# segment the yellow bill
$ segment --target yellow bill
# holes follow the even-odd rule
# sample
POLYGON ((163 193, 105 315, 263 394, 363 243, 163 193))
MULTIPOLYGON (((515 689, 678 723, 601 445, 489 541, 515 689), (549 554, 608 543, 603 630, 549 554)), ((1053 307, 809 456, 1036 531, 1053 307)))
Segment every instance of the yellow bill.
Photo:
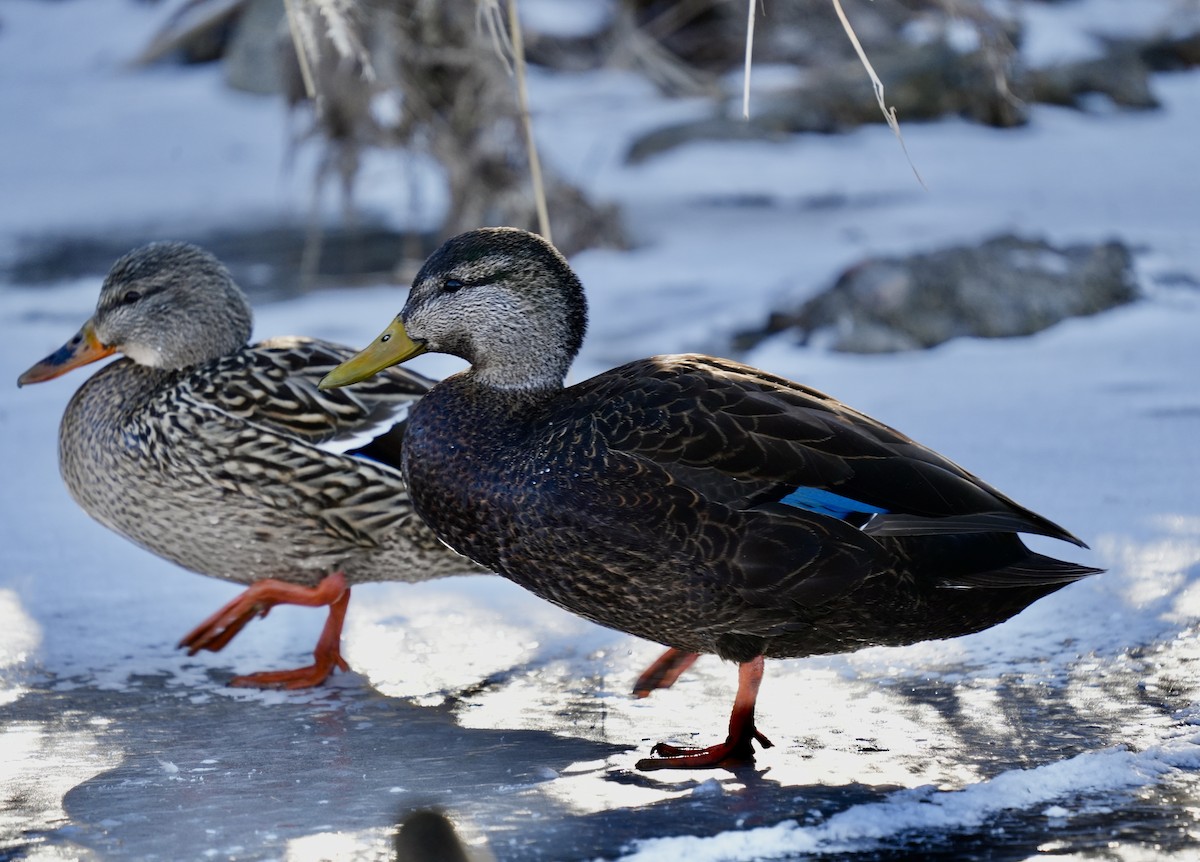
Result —
POLYGON ((414 342, 408 335, 398 316, 374 342, 350 359, 336 367, 320 381, 317 388, 324 389, 338 388, 361 381, 386 368, 398 364, 426 352, 425 345, 414 342))

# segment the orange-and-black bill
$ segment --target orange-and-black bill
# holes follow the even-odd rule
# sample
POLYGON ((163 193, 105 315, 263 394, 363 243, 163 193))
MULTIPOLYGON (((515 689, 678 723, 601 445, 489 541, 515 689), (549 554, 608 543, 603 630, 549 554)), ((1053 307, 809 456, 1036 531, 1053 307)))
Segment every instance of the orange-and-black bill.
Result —
POLYGON ((17 383, 19 387, 27 384, 43 382, 57 377, 75 368, 94 362, 111 355, 115 352, 115 348, 102 344, 96 336, 92 322, 89 320, 70 340, 59 349, 25 371, 18 379, 17 383))
POLYGON ((401 320, 398 316, 373 342, 353 357, 335 368, 318 383, 320 389, 337 388, 361 381, 386 368, 398 364, 426 352, 427 346, 415 342, 409 337, 401 320))

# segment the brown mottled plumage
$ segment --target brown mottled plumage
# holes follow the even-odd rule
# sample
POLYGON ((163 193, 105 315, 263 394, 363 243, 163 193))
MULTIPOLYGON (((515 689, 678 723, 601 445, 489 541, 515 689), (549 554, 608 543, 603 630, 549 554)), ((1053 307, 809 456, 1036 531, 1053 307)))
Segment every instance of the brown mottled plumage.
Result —
POLYGON ((311 667, 235 678, 235 684, 298 687, 319 684, 342 661, 337 645, 351 585, 371 581, 416 581, 479 570, 449 549, 414 515, 400 470, 334 450, 365 434, 403 426, 405 412, 430 386, 428 379, 400 369, 351 390, 321 392, 317 381, 354 352, 345 347, 305 338, 279 338, 247 347, 252 317, 246 298, 213 255, 184 243, 157 243, 133 251, 117 262, 103 284, 95 314, 69 343, 23 374, 18 383, 40 382, 120 350, 126 356, 95 373, 72 398, 61 422, 59 451, 62 474, 72 496, 93 518, 151 552, 202 574, 252 586, 184 639, 189 651, 221 649, 246 623, 280 603, 330 606, 330 616, 311 667))
MULTIPOLYGON (((444 541, 484 566, 593 621, 671 646, 658 667, 668 681, 692 653, 713 653, 741 664, 739 689, 725 743, 696 751, 659 746, 641 768, 709 766, 753 757, 752 741, 769 744, 754 726, 753 712, 764 657, 794 657, 958 636, 998 624, 1049 592, 1097 570, 1036 555, 1020 543, 1019 531, 1080 543, 1078 539, 919 443, 815 390, 735 362, 695 354, 641 359, 564 390, 563 378, 582 341, 586 316, 583 289, 563 258, 539 237, 511 228, 466 233, 447 242, 419 271, 404 310, 378 341, 331 374, 321 386, 342 385, 426 350, 467 358, 473 367, 438 384, 413 408, 403 447, 389 456, 402 462, 416 509, 444 541)), ((384 437, 375 456, 387 459, 384 437)))

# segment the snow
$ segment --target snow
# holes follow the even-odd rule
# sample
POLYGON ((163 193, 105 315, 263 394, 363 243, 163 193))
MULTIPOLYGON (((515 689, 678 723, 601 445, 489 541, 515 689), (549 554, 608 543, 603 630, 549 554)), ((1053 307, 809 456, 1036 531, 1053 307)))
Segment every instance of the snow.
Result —
MULTIPOLYGON (((1200 211, 1195 142, 1200 136, 1200 72, 1155 76, 1161 112, 1085 114, 1035 106, 1030 127, 998 132, 953 120, 903 127, 908 149, 930 188, 922 191, 886 128, 768 143, 694 144, 634 167, 622 162, 632 137, 661 122, 704 116, 703 102, 664 100, 631 74, 609 71, 557 77, 535 73, 531 93, 544 155, 596 194, 620 202, 639 246, 627 252, 589 250, 573 260, 591 296, 592 332, 573 374, 578 380, 638 355, 696 349, 724 353, 730 334, 760 322, 773 303, 809 295, 862 255, 908 253, 1013 230, 1063 243, 1120 238, 1137 249, 1143 301, 1019 340, 953 342, 923 353, 861 358, 800 348, 781 336, 759 346, 746 360, 830 392, 932 446, 1088 540, 1090 552, 1038 542, 1039 549, 1109 570, 1041 601, 1006 624, 964 639, 769 664, 759 707, 760 726, 776 743, 753 772, 639 776, 631 766, 658 739, 720 736, 734 688, 732 668, 705 657, 671 690, 634 702, 627 688, 658 647, 586 624, 494 577, 355 588, 344 644, 353 672, 312 693, 240 691, 221 684, 233 673, 295 665, 312 648, 322 615, 285 607, 248 627, 224 653, 186 658, 173 643, 237 590, 171 567, 91 522, 69 499, 56 474, 57 419, 85 371, 41 386, 1 388, 0 773, 0 847, 26 845, 30 859, 180 857, 277 859, 382 858, 396 811, 430 803, 449 809, 474 844, 488 843, 498 858, 704 860, 862 854, 977 840, 1012 851, 1082 859, 1114 842, 1120 858, 1185 858, 1199 843, 1197 631, 1200 626, 1200 388, 1200 211)), ((157 236, 183 225, 235 224, 308 213, 311 152, 284 170, 288 124, 279 103, 228 92, 214 67, 130 69, 125 64, 170 10, 122 0, 50 3, 11 0, 0 9, 0 113, 22 120, 0 124, 0 259, 39 235, 143 226, 157 236)), ((94 307, 99 278, 0 288, 0 362, 10 380, 71 335, 94 307)), ((381 285, 305 296, 257 308, 258 336, 298 333, 362 345, 401 307, 403 291, 381 285)), ((1133 3, 1022 4, 1035 30, 1027 50, 1046 57, 1127 24, 1133 3)), ((361 187, 368 206, 401 224, 436 218, 440 192, 425 190, 421 212, 407 195, 417 164, 378 157, 361 187)), ((1155 3, 1142 24, 1164 27, 1176 3, 1155 3)), ((423 356, 420 371, 443 376, 456 362, 423 356)))
MULTIPOLYGON (((201 219, 206 225, 282 218, 305 220, 313 204, 312 178, 319 152, 313 147, 301 147, 292 160, 284 155, 303 121, 289 122, 282 101, 231 91, 214 67, 135 69, 130 61, 170 15, 172 3, 140 9, 126 0, 53 3, 13 0, 3 10, 5 48, 0 57, 0 112, 19 121, 0 123, 0 185, 7 199, 21 204, 0 209, 0 233, 7 242, 48 230, 59 233, 118 222, 164 236, 201 219), (54 170, 32 170, 37 165, 54 165, 54 170)), ((386 209, 401 224, 420 200, 436 219, 448 198, 426 161, 414 158, 399 171, 396 160, 371 155, 365 158, 358 189, 365 209, 386 209)), ((321 213, 336 214, 341 202, 327 188, 317 204, 321 213)))
POLYGON ((518 4, 523 28, 533 34, 558 37, 583 38, 592 37, 601 32, 615 13, 615 4, 607 0, 531 0, 518 4))
MULTIPOLYGON (((1034 809, 1044 802, 1098 790, 1121 790, 1150 784, 1175 767, 1195 769, 1200 763, 1197 747, 1200 734, 1193 735, 1136 755, 1128 751, 1115 749, 1092 753, 1029 770, 1011 771, 961 790, 941 791, 928 787, 894 793, 886 802, 858 806, 840 813, 817 826, 805 828, 787 822, 763 829, 726 833, 710 839, 682 838, 650 839, 625 860, 641 862, 686 858, 699 862, 727 862, 777 857, 800 853, 858 853, 883 840, 906 833, 950 831, 980 826, 1004 809, 1034 809)), ((1059 805, 1042 812, 1049 817, 1065 817, 1070 813, 1059 805)))
POLYGON ((1030 63, 1039 66, 1090 59, 1101 56, 1102 40, 1126 40, 1138 37, 1167 35, 1187 21, 1194 21, 1197 13, 1195 5, 1185 0, 1155 0, 1133 4, 1118 0, 1069 0, 1050 4, 1022 3, 1017 6, 1017 14, 1027 28, 1029 36, 1020 46, 1023 57, 1030 63))

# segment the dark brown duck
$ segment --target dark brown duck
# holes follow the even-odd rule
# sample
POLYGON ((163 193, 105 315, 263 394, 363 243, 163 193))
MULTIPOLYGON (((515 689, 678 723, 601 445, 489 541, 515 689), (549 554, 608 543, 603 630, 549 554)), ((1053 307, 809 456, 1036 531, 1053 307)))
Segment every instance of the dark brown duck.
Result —
POLYGON ((560 254, 536 235, 513 229, 486 229, 453 237, 425 263, 402 312, 377 341, 325 378, 322 387, 342 386, 425 351, 464 357, 472 367, 436 385, 413 409, 402 450, 379 440, 371 456, 402 461, 416 510, 449 546, 558 605, 596 622, 667 645, 672 650, 642 678, 642 689, 668 683, 693 653, 713 653, 740 664, 739 686, 725 742, 694 751, 659 745, 639 768, 703 767, 751 759, 754 740, 770 745, 754 724, 754 706, 765 657, 796 657, 959 636, 999 624, 1043 596, 1097 570, 1030 552, 1016 534, 1039 534, 1082 545, 1077 538, 926 447, 816 390, 738 363, 701 355, 661 356, 633 362, 566 389, 562 381, 583 340, 587 311, 581 284, 560 254))

